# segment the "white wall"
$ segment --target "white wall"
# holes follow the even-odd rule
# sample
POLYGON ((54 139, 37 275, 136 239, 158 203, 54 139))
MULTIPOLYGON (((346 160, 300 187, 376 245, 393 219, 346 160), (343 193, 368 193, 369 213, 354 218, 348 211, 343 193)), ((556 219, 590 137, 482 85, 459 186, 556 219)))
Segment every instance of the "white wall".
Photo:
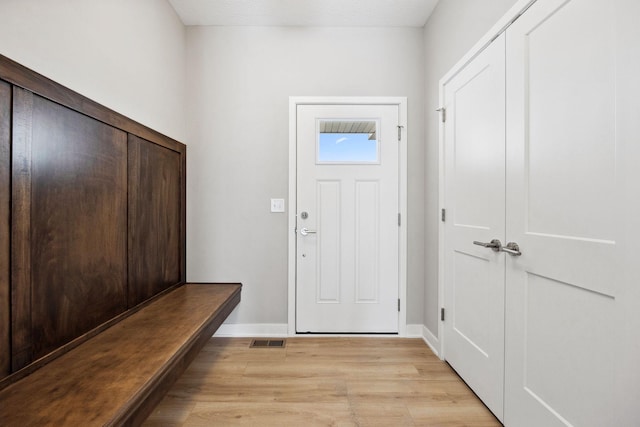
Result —
POLYGON ((118 112, 169 136, 185 142, 186 137, 184 84, 186 69, 185 29, 167 0, 59 0, 53 1, 31 0, 1 0, 0 5, 0 53, 19 63, 40 73, 118 112))
POLYGON ((439 217, 438 194, 438 138, 439 114, 435 111, 439 106, 439 80, 516 2, 516 0, 443 0, 439 2, 424 28, 425 58, 426 65, 425 132, 425 190, 426 194, 425 205, 425 254, 424 325, 437 338, 439 313, 438 302, 438 237, 439 217))
POLYGON ((287 319, 287 215, 269 213, 269 197, 287 197, 288 173, 288 97, 306 95, 331 96, 407 96, 409 104, 409 206, 408 324, 423 323, 437 335, 438 133, 438 80, 516 0, 446 0, 439 3, 424 29, 260 27, 192 27, 186 30, 166 0, 55 0, 1 0, 0 5, 0 53, 116 111, 183 142, 188 142, 188 280, 244 282, 243 302, 229 320, 235 323, 285 323, 287 319))
POLYGON ((188 27, 188 54, 189 147, 188 160, 188 280, 193 281, 240 281, 244 283, 242 302, 229 319, 228 323, 270 323, 283 324, 287 322, 287 215, 269 212, 269 198, 288 198, 288 96, 408 96, 409 210, 408 323, 422 323, 424 270, 423 209, 424 204, 423 129, 424 66, 422 29, 375 28, 231 27, 188 27))

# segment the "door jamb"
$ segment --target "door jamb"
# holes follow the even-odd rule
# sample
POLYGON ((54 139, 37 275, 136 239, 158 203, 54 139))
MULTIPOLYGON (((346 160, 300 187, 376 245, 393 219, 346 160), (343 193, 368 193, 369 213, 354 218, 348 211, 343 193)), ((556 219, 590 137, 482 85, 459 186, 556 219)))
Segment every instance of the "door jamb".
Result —
POLYGON ((297 206, 296 193, 297 163, 297 105, 397 105, 399 110, 399 123, 402 127, 399 156, 399 211, 402 219, 399 232, 399 292, 400 304, 398 328, 398 337, 406 337, 407 277, 407 143, 408 139, 407 124, 407 97, 305 97, 291 96, 289 100, 289 182, 288 235, 288 336, 296 336, 296 233, 295 235, 297 206))

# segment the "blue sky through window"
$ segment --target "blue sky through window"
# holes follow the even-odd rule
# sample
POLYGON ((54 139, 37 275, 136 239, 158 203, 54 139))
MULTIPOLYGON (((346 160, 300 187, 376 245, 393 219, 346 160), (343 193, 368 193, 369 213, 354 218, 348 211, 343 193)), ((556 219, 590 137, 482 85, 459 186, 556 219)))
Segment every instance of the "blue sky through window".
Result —
POLYGON ((318 162, 325 162, 378 163, 378 145, 377 140, 369 140, 369 133, 320 133, 318 152, 318 162))

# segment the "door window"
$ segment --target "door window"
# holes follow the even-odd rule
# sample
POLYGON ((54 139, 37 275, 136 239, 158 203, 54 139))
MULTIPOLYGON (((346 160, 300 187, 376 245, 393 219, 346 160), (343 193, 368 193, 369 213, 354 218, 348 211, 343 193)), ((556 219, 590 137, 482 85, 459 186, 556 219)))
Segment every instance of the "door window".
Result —
POLYGON ((378 139, 378 122, 374 120, 335 120, 319 119, 317 129, 317 137, 316 164, 380 164, 380 153, 378 139))

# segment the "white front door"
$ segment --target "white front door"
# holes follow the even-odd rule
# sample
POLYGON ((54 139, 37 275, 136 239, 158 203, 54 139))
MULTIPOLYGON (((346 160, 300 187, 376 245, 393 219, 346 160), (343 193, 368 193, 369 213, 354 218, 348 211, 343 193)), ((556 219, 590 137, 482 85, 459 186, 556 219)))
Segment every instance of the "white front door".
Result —
POLYGON ((504 302, 505 254, 479 245, 496 239, 505 244, 505 117, 504 98, 505 94, 504 33, 469 64, 444 85, 445 111, 450 112, 444 125, 446 213, 444 267, 446 318, 444 325, 445 343, 444 357, 498 418, 502 419, 503 412, 504 344, 504 302))
POLYGON ((640 54, 637 26, 640 12, 637 1, 615 0, 539 0, 507 30, 507 239, 519 244, 523 256, 507 258, 506 365, 505 424, 517 426, 593 426, 638 425, 638 357, 629 365, 627 352, 640 340, 637 328, 629 337, 621 333, 638 313, 638 278, 638 220, 640 171, 638 149, 638 86, 640 54), (635 396, 635 419, 630 406, 619 409, 628 396, 635 396), (636 376, 630 387, 622 387, 626 376, 636 376))
POLYGON ((296 113, 297 162, 296 285, 296 332, 301 333, 398 333, 399 247, 399 145, 398 141, 399 107, 395 105, 298 105, 296 113))

